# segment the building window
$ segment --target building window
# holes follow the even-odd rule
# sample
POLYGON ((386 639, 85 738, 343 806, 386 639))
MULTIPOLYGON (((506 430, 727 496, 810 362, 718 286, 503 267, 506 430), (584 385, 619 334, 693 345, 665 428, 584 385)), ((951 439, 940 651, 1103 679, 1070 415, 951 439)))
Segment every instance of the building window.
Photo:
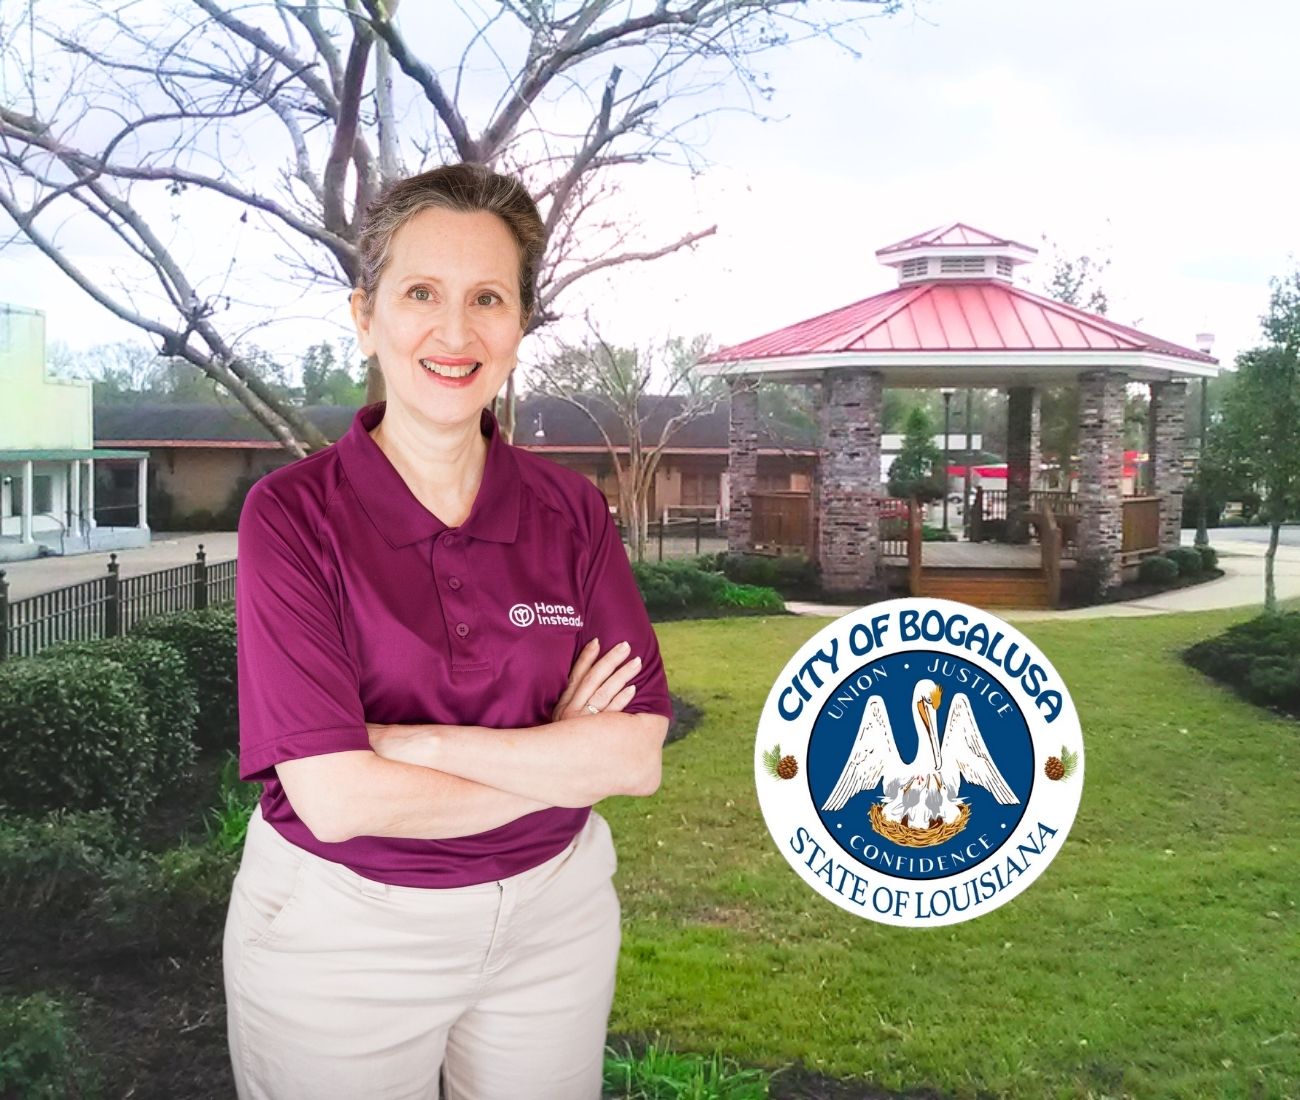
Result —
POLYGON ((33 501, 32 510, 33 514, 47 514, 53 511, 52 475, 44 474, 34 474, 32 479, 33 493, 33 501))
POLYGON ((1010 279, 1013 277, 1013 264, 1010 258, 1002 257, 997 259, 997 273, 999 277, 1010 279))
POLYGON ((903 263, 901 269, 901 279, 924 278, 928 273, 928 258, 923 257, 908 260, 903 263))

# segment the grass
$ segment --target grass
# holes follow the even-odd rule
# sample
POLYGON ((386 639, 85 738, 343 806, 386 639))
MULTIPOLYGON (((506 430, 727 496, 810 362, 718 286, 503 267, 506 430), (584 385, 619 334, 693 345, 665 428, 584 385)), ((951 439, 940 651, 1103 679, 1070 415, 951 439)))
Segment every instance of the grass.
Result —
POLYGON ((741 1069, 734 1060, 716 1052, 708 1056, 673 1051, 658 1035, 639 1058, 627 1048, 620 1052, 607 1047, 604 1074, 604 1093, 622 1100, 768 1100, 768 1075, 757 1069, 741 1069))
POLYGON ((753 737, 761 703, 785 660, 828 620, 773 618, 662 624, 657 628, 673 688, 706 711, 700 728, 666 749, 663 786, 651 799, 611 799, 600 806, 616 836, 625 934, 611 1030, 625 1034, 665 1032, 677 1050, 725 1050, 740 1062, 774 1069, 798 1059, 817 1071, 890 1089, 933 1086, 955 1096, 1056 1097, 1282 1098, 1300 1096, 1300 1027, 1295 1006, 1300 980, 1300 832, 1296 827, 1300 725, 1253 708, 1183 664, 1179 651, 1251 615, 1237 611, 1020 625, 1054 663, 1072 691, 1084 728, 1087 774, 1080 811, 1063 851, 1027 893, 976 921, 931 931, 888 928, 840 911, 797 880, 766 831, 752 783, 753 737))

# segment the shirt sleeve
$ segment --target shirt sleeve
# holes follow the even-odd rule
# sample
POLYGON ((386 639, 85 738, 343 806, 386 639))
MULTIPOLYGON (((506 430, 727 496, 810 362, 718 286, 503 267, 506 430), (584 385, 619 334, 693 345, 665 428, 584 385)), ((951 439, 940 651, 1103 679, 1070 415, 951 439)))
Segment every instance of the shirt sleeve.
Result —
POLYGON ((275 779, 274 764, 284 760, 341 751, 370 748, 355 666, 344 644, 336 602, 319 568, 314 534, 295 524, 273 492, 255 484, 248 494, 239 520, 236 602, 240 777, 251 782, 275 779))
POLYGON ((641 668, 631 682, 637 689, 623 713, 655 713, 671 719, 673 714, 665 672, 657 640, 630 565, 629 559, 603 495, 596 490, 592 507, 592 544, 589 565, 583 585, 584 615, 579 647, 598 637, 602 653, 625 640, 631 645, 629 658, 639 656, 642 660, 641 668))

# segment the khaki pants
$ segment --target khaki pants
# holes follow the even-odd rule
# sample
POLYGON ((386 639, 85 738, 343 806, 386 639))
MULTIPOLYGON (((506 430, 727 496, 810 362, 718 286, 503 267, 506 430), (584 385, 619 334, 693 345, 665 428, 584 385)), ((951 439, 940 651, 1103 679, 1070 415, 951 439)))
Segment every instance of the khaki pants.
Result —
POLYGON ((535 868, 500 881, 449 889, 392 886, 375 882, 287 842, 255 809, 228 910, 223 947, 228 1037, 239 1100, 499 1100, 598 1100, 602 1092, 603 1054, 620 942, 620 906, 611 878, 617 863, 608 823, 595 811, 567 849, 535 868))

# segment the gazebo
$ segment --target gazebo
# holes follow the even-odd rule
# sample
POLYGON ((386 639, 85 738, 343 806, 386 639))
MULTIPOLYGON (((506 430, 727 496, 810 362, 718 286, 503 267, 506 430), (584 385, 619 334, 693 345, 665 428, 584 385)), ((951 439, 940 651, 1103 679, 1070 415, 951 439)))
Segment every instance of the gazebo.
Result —
POLYGON ((725 377, 730 390, 729 545, 735 551, 771 544, 764 531, 774 507, 788 513, 792 503, 756 493, 759 379, 817 385, 820 392, 821 449, 815 486, 805 505, 811 517, 809 542, 827 591, 856 592, 877 587, 883 566, 898 554, 907 564, 912 594, 945 595, 970 602, 1053 604, 1059 599, 1061 565, 1087 570, 1097 593, 1122 582, 1124 568, 1144 554, 1177 546, 1180 538, 1186 381, 1219 373, 1215 358, 1016 286, 1015 269, 1037 254, 1034 248, 956 222, 882 248, 875 255, 899 274, 897 288, 720 350, 703 361, 702 371, 725 377), (921 543, 915 514, 906 540, 892 540, 880 523, 898 510, 886 501, 880 468, 881 406, 885 387, 1003 388, 1007 394, 1007 485, 1001 518, 1012 545, 921 543), (1077 492, 1048 492, 1034 482, 1039 463, 1039 394, 1042 386, 1075 383, 1079 385, 1079 476, 1077 492), (1130 382, 1150 387, 1148 438, 1152 474, 1146 495, 1122 496, 1124 397, 1130 382), (1032 530, 1039 538, 1038 549, 1024 543, 1032 530), (1061 562, 1061 527, 1069 535, 1061 562))

